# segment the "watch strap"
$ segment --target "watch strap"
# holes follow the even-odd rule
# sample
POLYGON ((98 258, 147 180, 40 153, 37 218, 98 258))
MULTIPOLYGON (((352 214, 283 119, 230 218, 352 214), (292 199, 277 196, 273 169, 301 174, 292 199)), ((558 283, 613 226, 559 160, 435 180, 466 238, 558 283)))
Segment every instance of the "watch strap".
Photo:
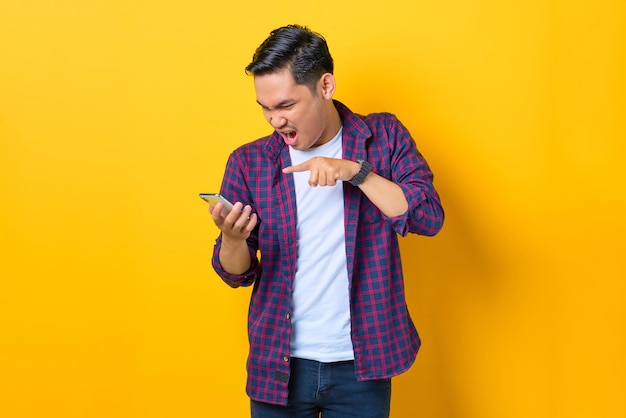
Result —
POLYGON ((354 177, 348 181, 351 185, 356 186, 360 185, 364 181, 367 176, 372 170, 372 165, 368 162, 362 159, 355 160, 360 164, 360 169, 358 173, 354 177))

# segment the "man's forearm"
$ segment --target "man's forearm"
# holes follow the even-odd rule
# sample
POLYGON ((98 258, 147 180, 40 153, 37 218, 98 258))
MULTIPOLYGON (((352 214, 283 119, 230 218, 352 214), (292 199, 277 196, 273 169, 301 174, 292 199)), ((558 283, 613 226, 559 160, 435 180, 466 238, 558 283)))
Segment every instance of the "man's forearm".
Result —
POLYGON ((233 240, 223 236, 219 253, 219 257, 220 263, 223 269, 230 274, 236 275, 246 273, 251 265, 251 259, 246 240, 233 240))
POLYGON ((364 181, 358 186, 374 205, 378 207, 386 216, 391 217, 399 216, 407 211, 408 207, 408 203, 401 188, 396 184, 387 179, 372 172, 368 174, 364 181))

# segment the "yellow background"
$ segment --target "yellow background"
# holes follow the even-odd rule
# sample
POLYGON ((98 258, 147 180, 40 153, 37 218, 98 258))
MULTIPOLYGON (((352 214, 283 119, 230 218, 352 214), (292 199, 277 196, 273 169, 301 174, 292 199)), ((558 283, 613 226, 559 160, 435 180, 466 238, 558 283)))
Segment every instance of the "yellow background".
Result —
POLYGON ((437 238, 409 237, 402 241, 409 306, 425 343, 413 369, 394 380, 392 417, 626 417, 625 240, 626 3, 621 0, 573 1, 354 1, 278 2, 2 0, 0 12, 0 417, 37 417, 246 417, 248 408, 245 386, 247 289, 232 290, 219 281, 209 265, 216 230, 196 193, 218 190, 227 154, 238 145, 270 132, 255 101, 252 80, 243 73, 256 47, 273 28, 295 21, 325 34, 335 59, 339 98, 357 112, 392 111, 409 127, 430 164, 446 210, 446 224, 437 238))

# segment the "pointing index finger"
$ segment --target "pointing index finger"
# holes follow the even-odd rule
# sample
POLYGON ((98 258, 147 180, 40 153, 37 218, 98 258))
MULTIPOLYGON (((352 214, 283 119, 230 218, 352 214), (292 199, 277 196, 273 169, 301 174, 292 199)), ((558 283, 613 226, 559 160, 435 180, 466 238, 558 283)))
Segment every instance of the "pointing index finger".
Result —
POLYGON ((283 168, 283 173, 289 173, 306 171, 310 170, 309 165, 309 161, 302 162, 301 164, 293 165, 292 166, 283 168))

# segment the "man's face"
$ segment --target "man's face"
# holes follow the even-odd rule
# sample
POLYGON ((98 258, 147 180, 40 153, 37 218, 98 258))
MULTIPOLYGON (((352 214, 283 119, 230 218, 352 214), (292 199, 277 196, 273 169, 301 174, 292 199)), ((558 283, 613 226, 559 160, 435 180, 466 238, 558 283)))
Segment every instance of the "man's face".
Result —
POLYGON ((321 145, 333 138, 336 132, 331 132, 329 105, 333 107, 332 100, 324 97, 322 93, 321 83, 317 81, 315 94, 307 85, 296 84, 294 79, 289 69, 285 69, 270 74, 255 76, 254 81, 257 99, 263 110, 264 116, 272 126, 281 136, 286 144, 298 150, 304 150, 321 145))

